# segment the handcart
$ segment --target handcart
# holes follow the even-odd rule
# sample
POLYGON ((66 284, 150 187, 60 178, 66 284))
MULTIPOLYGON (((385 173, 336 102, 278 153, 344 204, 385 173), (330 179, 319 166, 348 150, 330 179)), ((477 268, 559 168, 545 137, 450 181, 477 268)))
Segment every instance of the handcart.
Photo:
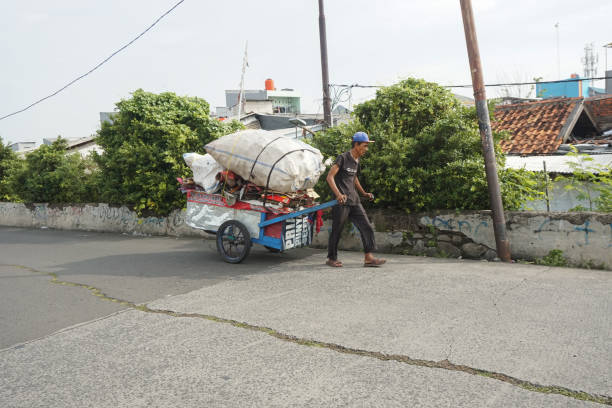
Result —
POLYGON ((197 190, 186 190, 187 198, 186 224, 194 228, 203 230, 216 235, 216 243, 217 249, 223 260, 229 263, 241 263, 249 254, 253 243, 262 245, 272 252, 281 252, 290 249, 308 246, 312 243, 313 235, 314 216, 317 211, 337 205, 337 199, 321 204, 315 204, 296 210, 267 206, 254 202, 229 200, 221 194, 211 194, 197 190))

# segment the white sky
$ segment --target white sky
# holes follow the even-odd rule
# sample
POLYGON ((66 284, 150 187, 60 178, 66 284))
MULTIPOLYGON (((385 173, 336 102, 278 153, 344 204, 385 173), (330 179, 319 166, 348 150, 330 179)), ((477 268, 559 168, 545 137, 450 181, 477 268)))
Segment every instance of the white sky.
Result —
MULTIPOLYGON (((293 88, 302 95, 302 112, 321 113, 321 78, 317 0, 187 0, 144 36, 93 73, 56 96, 22 113, 0 121, 0 136, 4 142, 29 141, 41 142, 44 137, 86 137, 99 129, 99 111, 113 111, 115 103, 139 88, 153 92, 171 91, 178 94, 203 97, 213 107, 225 105, 224 89, 238 89, 245 40, 249 41, 249 62, 245 82, 246 89, 263 89, 265 78, 273 78, 277 88, 293 88)), ((178 0, 54 0, 4 1, 0 18, 0 117, 15 111, 53 92, 93 67, 136 36, 178 0)), ((459 0, 325 0, 330 83, 390 84, 400 79, 412 76, 444 84, 470 84, 470 77, 459 0)), ((581 2, 566 0, 472 0, 484 73, 485 83, 527 81, 540 76, 547 80, 557 80, 557 45, 555 23, 559 22, 561 77, 566 78, 573 72, 581 74, 585 44, 593 42, 595 52, 599 55, 598 74, 603 77, 605 54, 603 45, 612 41, 612 2, 608 0, 581 2)), ((375 90, 355 90, 352 102, 359 102, 373 96, 375 90)), ((471 97, 471 88, 454 91, 471 97)), ((487 88, 488 96, 497 96, 497 88, 487 88)), ((612 66, 612 53, 609 49, 608 66, 612 66)))

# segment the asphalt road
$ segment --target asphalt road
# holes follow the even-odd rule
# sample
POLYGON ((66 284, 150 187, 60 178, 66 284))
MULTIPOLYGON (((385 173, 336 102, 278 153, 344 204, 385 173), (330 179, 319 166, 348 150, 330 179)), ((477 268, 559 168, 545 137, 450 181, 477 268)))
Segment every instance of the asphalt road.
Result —
POLYGON ((361 254, 343 252, 344 269, 324 267, 325 251, 307 249, 272 255, 259 248, 241 265, 224 264, 214 250, 214 241, 0 227, 0 407, 92 406, 99 407, 306 406, 545 407, 591 407, 612 405, 612 272, 392 255, 383 269, 363 268, 361 254))
POLYGON ((299 258, 307 249, 288 252, 284 254, 271 254, 265 249, 254 247, 248 261, 239 265, 231 265, 223 262, 216 252, 214 240, 201 239, 179 239, 171 237, 142 237, 117 234, 45 229, 28 229, 0 227, 0 344, 0 348, 42 337, 63 328, 110 314, 126 307, 114 302, 102 301, 83 288, 52 283, 51 273, 56 275, 58 280, 92 286, 110 297, 140 303, 187 292, 222 281, 256 273, 264 273, 268 267, 299 258))

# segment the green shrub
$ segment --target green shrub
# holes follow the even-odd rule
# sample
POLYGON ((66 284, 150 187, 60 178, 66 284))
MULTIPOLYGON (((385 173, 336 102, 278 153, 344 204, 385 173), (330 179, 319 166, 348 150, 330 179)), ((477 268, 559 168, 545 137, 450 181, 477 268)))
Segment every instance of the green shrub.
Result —
MULTIPOLYGON (((379 89, 375 99, 356 106, 353 121, 347 124, 332 128, 313 137, 312 143, 327 157, 334 157, 349 149, 352 134, 359 130, 366 131, 375 142, 371 144, 368 154, 363 157, 360 180, 365 189, 375 194, 377 204, 410 212, 443 209, 490 209, 484 162, 475 108, 463 107, 448 90, 436 84, 414 79, 409 79, 392 86, 379 89)), ((526 171, 499 170, 501 187, 506 209, 516 210, 528 199, 538 195, 531 179, 533 175, 526 171)), ((324 199, 332 197, 323 176, 317 187, 324 199)), ((504 157, 498 150, 498 169, 503 169, 504 157)), ((495 133, 496 140, 503 136, 495 133)))
POLYGON ((564 256, 562 250, 556 249, 552 250, 544 257, 536 260, 536 263, 540 265, 555 266, 568 266, 568 261, 564 256))
POLYGON ((9 179, 9 184, 12 192, 21 200, 27 202, 70 203, 92 202, 97 200, 92 172, 92 162, 81 158, 79 154, 66 154, 67 143, 65 139, 59 138, 53 144, 41 146, 37 149, 27 154, 24 160, 12 170, 9 179))
POLYGON ((18 158, 18 157, 14 151, 2 142, 2 138, 0 138, 0 201, 17 201, 18 197, 14 193, 10 184, 10 179, 11 173, 20 167, 22 160, 18 158))
POLYGON ((130 204, 138 214, 149 212, 158 215, 167 215, 172 209, 184 207, 184 197, 177 189, 176 177, 188 177, 192 175, 181 156, 186 152, 203 152, 205 144, 220 136, 238 130, 241 126, 238 122, 222 123, 210 117, 208 102, 196 97, 180 97, 172 93, 153 94, 139 89, 133 93, 130 99, 120 101, 116 104, 118 112, 114 115, 112 124, 105 122, 99 132, 96 140, 99 146, 104 149, 104 154, 94 155, 94 159, 99 167, 99 180, 102 200, 111 203, 130 204))

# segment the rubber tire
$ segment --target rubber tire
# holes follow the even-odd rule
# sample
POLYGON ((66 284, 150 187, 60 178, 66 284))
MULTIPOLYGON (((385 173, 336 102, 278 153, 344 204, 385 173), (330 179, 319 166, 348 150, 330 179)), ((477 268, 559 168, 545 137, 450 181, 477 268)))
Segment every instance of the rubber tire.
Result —
POLYGON ((268 247, 270 246, 265 246, 265 247, 269 252, 274 253, 280 253, 284 251, 281 250, 276 248, 268 247))
POLYGON ((216 240, 217 250, 225 262, 236 264, 241 262, 249 255, 252 244, 249 232, 244 224, 234 220, 230 220, 223 223, 219 228, 216 235, 216 240), (238 233, 242 236, 244 248, 235 256, 232 256, 226 252, 225 248, 223 245, 224 232, 230 228, 238 229, 238 233))

